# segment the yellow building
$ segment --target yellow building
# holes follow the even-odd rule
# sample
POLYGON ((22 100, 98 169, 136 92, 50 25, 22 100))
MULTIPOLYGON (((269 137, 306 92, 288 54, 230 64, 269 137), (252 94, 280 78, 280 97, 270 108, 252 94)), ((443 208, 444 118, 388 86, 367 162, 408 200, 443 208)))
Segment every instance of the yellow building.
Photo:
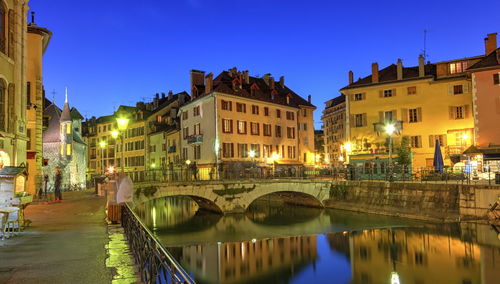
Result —
POLYGON ((238 170, 254 165, 260 168, 291 168, 301 165, 314 165, 314 137, 313 114, 315 107, 309 101, 302 98, 285 86, 283 77, 276 83, 269 73, 260 78, 249 76, 248 71, 240 72, 234 68, 223 72, 214 79, 211 73, 206 76, 203 71, 191 70, 191 101, 180 108, 182 136, 181 143, 182 151, 181 159, 196 162, 199 167, 213 167, 219 164, 225 170, 238 170))
POLYGON ((435 146, 435 141, 439 139, 446 165, 454 164, 460 160, 460 155, 472 142, 474 138, 474 123, 472 113, 472 96, 471 81, 464 70, 479 60, 482 56, 473 57, 435 63, 424 64, 424 58, 420 55, 418 67, 404 67, 401 60, 379 71, 377 63, 372 64, 372 75, 366 77, 354 82, 352 71, 349 77, 349 85, 340 90, 347 98, 347 121, 346 134, 350 147, 350 159, 369 160, 370 156, 387 157, 388 147, 388 136, 384 130, 386 125, 390 124, 396 126, 396 131, 393 135, 393 143, 394 147, 398 146, 402 136, 408 136, 410 141, 414 167, 432 166, 435 146))
POLYGON ((27 102, 27 135, 28 139, 26 147, 27 153, 27 163, 29 175, 27 181, 27 191, 32 194, 36 194, 37 189, 43 188, 42 166, 43 164, 43 154, 42 139, 43 123, 44 97, 42 69, 42 58, 51 38, 52 33, 45 28, 39 27, 35 24, 33 15, 32 21, 27 28, 27 63, 26 82, 27 102))
POLYGON ((26 165, 26 150, 28 138, 27 135, 27 116, 26 112, 27 104, 26 76, 27 56, 26 44, 28 40, 27 37, 27 21, 26 16, 28 8, 27 1, 13 0, 0 0, 0 36, 0 168, 7 166, 15 166, 26 165))

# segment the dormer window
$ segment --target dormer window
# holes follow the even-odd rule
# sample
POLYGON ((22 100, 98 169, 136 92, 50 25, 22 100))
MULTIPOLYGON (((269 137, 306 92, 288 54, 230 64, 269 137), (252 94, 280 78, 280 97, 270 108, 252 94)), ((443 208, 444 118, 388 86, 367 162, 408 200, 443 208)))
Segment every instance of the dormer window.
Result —
POLYGON ((468 66, 468 62, 466 61, 461 61, 463 62, 458 62, 450 63, 449 66, 449 73, 451 74, 462 73, 466 70, 468 66))

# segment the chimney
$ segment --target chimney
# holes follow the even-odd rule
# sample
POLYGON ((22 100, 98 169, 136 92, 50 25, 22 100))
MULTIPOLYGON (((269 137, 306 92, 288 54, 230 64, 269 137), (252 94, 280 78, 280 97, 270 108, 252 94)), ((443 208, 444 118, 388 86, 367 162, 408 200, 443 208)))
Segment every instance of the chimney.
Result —
POLYGON ((161 94, 161 98, 164 99, 165 98, 165 94, 163 91, 161 94))
POLYGON ((378 63, 372 63, 372 83, 378 83, 379 81, 379 76, 378 63))
POLYGON ((190 72, 190 76, 191 96, 194 97, 194 86, 197 85, 204 85, 204 79, 205 73, 204 71, 196 70, 191 70, 190 72))
POLYGON ((170 90, 168 93, 168 100, 170 101, 173 97, 173 92, 170 90))
POLYGON ((311 95, 308 95, 308 103, 311 103, 311 95))
POLYGON ((353 83, 353 72, 351 71, 349 71, 348 74, 349 85, 353 83))
POLYGON ((35 13, 33 10, 31 13, 31 25, 35 25, 35 13))
POLYGON ((238 68, 234 67, 228 70, 228 72, 230 77, 233 78, 237 73, 237 69, 238 68))
POLYGON ((275 82, 273 77, 270 77, 269 80, 269 85, 270 89, 274 90, 275 86, 275 82))
POLYGON ((285 86, 285 80, 284 76, 281 76, 279 80, 279 84, 282 85, 280 86, 284 88, 285 86))
POLYGON ((418 60, 418 65, 419 77, 424 77, 425 75, 425 68, 424 61, 425 59, 423 55, 421 54, 420 53, 418 60))
POLYGON ((155 96, 155 97, 158 101, 159 97, 159 93, 156 93, 155 96))
POLYGON ((485 43, 485 54, 487 55, 497 49, 497 33, 491 33, 486 36, 488 37, 484 39, 485 43))
POLYGON ((402 60, 400 59, 398 59, 397 64, 397 80, 402 80, 403 78, 403 69, 402 60))
POLYGON ((272 74, 268 73, 264 75, 263 78, 263 79, 268 86, 269 86, 269 79, 271 75, 272 74))
POLYGON ((214 74, 210 73, 205 77, 205 93, 208 93, 212 91, 213 89, 213 75, 214 74))
POLYGON ((245 84, 249 84, 250 83, 249 80, 249 72, 248 70, 243 72, 243 77, 245 84))

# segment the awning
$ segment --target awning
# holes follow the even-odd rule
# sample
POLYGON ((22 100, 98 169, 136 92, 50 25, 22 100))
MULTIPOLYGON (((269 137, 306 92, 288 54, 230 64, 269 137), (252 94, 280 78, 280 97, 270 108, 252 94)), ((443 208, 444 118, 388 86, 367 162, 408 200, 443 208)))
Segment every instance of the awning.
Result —
POLYGON ((0 170, 0 177, 3 178, 11 178, 16 177, 20 175, 22 175, 26 176, 27 175, 25 167, 18 167, 6 166, 0 170))
POLYGON ((303 163, 299 161, 295 160, 288 160, 278 159, 280 160, 276 160, 275 163, 279 165, 303 165, 303 163))

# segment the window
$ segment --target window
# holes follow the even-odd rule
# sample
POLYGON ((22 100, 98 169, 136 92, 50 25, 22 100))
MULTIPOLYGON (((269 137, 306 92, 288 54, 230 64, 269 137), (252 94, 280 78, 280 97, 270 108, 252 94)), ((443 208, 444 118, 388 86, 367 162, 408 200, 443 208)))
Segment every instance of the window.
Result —
POLYGON ((260 157, 260 145, 258 144, 251 144, 250 146, 250 150, 254 152, 255 153, 255 157, 257 158, 260 157))
POLYGON ((188 158, 188 148, 184 147, 183 146, 182 153, 182 158, 183 160, 187 160, 188 158))
POLYGON ((265 116, 269 116, 269 108, 268 107, 264 107, 264 114, 265 116))
POLYGON ((247 144, 238 144, 238 156, 241 158, 247 158, 248 156, 248 151, 247 144))
POLYGON ((421 148, 422 146, 421 140, 421 136, 410 136, 410 144, 412 148, 421 148))
POLYGON ((71 155, 71 147, 72 145, 71 144, 67 144, 66 155, 69 156, 71 155))
POLYGON ((302 111, 303 117, 307 117, 307 109, 302 109, 302 111))
POLYGON ((27 82, 27 89, 26 87, 27 94, 26 92, 27 98, 27 105, 28 107, 31 106, 31 83, 29 82, 27 82))
POLYGON ((246 113, 246 104, 242 103, 236 103, 236 110, 237 112, 241 112, 246 113))
POLYGON ((271 136, 271 124, 263 124, 263 135, 266 136, 271 136))
POLYGON ((263 145, 263 157, 266 158, 271 157, 272 147, 272 145, 263 145))
POLYGON ((354 123, 355 127, 361 127, 365 126, 364 123, 365 119, 363 118, 365 118, 365 114, 355 114, 354 117, 354 121, 355 119, 354 123))
POLYGON ((453 88, 453 94, 463 94, 463 85, 454 85, 453 88))
POLYGON ((183 138, 186 139, 187 139, 187 138, 189 135, 189 129, 188 127, 184 127, 183 130, 183 138))
POLYGON ((27 134, 28 140, 26 146, 26 150, 31 150, 32 148, 31 146, 33 142, 32 131, 31 129, 27 129, 27 134))
POLYGON ((187 111, 184 111, 182 114, 182 118, 183 120, 187 120, 188 119, 188 115, 187 111))
POLYGON ((196 160, 201 159, 201 145, 195 145, 193 149, 194 149, 194 159, 196 160))
POLYGON ((277 109, 276 110, 276 116, 277 118, 281 118, 281 110, 277 109))
POLYGON ((260 135, 259 123, 250 122, 252 123, 250 123, 251 129, 251 135, 260 135))
POLYGON ((384 90, 383 93, 383 97, 392 97, 393 95, 393 90, 391 89, 387 89, 389 90, 384 90))
POLYGON ((199 116, 200 114, 200 106, 197 106, 193 108, 193 116, 196 117, 194 116, 199 116))
POLYGON ((416 86, 409 86, 411 87, 407 87, 407 94, 409 95, 413 95, 417 93, 417 89, 416 86))
POLYGON ((493 84, 496 85, 500 85, 500 73, 496 73, 498 74, 493 74, 493 84))
POLYGON ((232 103, 233 102, 229 101, 222 100, 222 109, 225 110, 232 111, 232 103))
POLYGON ((222 129, 223 133, 232 133, 233 131, 233 126, 232 122, 234 121, 227 119, 222 119, 222 129))
POLYGON ((222 143, 222 153, 224 158, 233 158, 234 156, 234 152, 233 143, 222 143))
POLYGON ((6 40, 5 35, 7 34, 6 29, 6 9, 2 2, 0 2, 0 52, 5 53, 6 53, 6 40))
POLYGON ((252 114, 258 115, 259 113, 259 106, 253 105, 252 106, 252 114))
POLYGON ((418 122, 418 110, 416 109, 409 109, 409 122, 411 123, 418 122))
POLYGON ((443 134, 439 135, 429 135, 429 147, 435 147, 435 144, 436 140, 439 141, 440 146, 446 146, 447 141, 446 140, 446 134, 443 134))
POLYGON ((196 124, 194 126, 194 133, 192 134, 197 135, 201 135, 201 127, 200 123, 196 124))
POLYGON ((295 159, 296 157, 296 147, 294 146, 288 146, 288 158, 291 159, 295 159))
POLYGON ((246 134, 247 132, 247 125, 246 121, 238 121, 237 128, 238 135, 239 134, 246 134))
POLYGON ((466 118, 468 109, 468 106, 453 106, 451 107, 450 108, 450 119, 462 119, 466 118))
MULTIPOLYGON (((6 91, 6 87, 2 80, 0 80, 0 131, 5 131, 5 112, 6 114, 5 107, 6 91)), ((0 14, 2 8, 1 3, 0 5, 0 14)), ((2 20, 0 15, 0 21, 2 20)), ((0 26, 0 30, 1 32, 1 28, 0 26)))
POLYGON ((306 131, 307 129, 307 123, 304 123, 303 125, 303 129, 301 129, 306 131))
POLYGON ((287 138, 292 139, 296 138, 295 137, 295 128, 293 127, 287 127, 287 138))
POLYGON ((275 136, 280 138, 281 136, 282 138, 281 126, 277 125, 275 127, 275 136))
POLYGON ((468 67, 468 63, 465 61, 461 62, 457 62, 451 63, 449 65, 449 73, 452 74, 460 73, 464 72, 467 68, 468 67))
POLYGON ((286 119, 289 120, 294 120, 294 112, 288 111, 286 113, 286 119))
POLYGON ((363 96, 364 97, 362 93, 358 93, 354 94, 354 101, 359 101, 363 100, 363 96))

